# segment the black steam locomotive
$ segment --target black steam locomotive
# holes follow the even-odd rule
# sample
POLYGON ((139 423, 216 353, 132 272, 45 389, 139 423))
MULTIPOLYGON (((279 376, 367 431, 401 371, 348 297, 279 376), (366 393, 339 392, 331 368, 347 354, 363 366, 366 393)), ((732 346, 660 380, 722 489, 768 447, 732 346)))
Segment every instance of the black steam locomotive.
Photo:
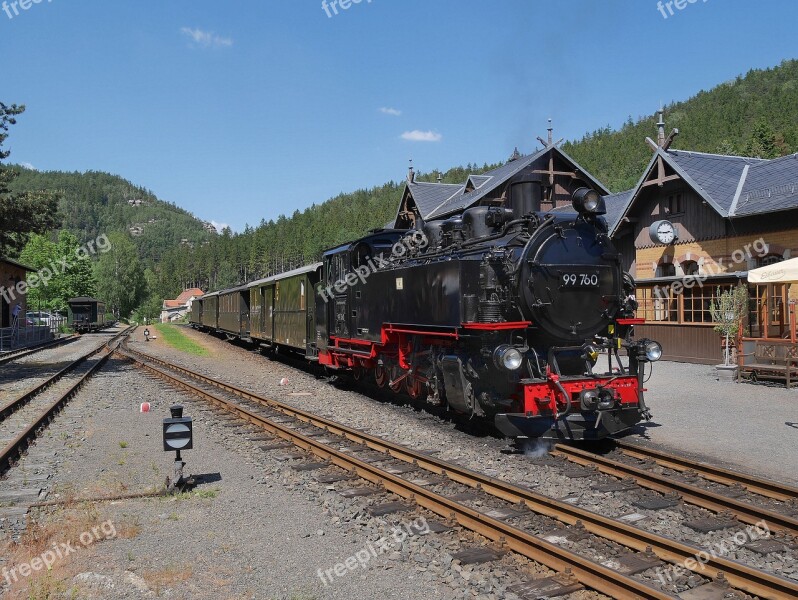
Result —
POLYGON ((192 323, 272 346, 295 348, 335 372, 350 374, 356 380, 372 377, 376 384, 469 416, 493 419, 498 429, 509 437, 547 437, 561 439, 600 439, 629 428, 649 416, 642 394, 645 363, 659 360, 662 351, 658 342, 632 339, 635 308, 633 279, 622 270, 620 256, 607 235, 604 201, 596 191, 582 187, 573 194, 574 213, 539 211, 539 204, 531 196, 507 206, 477 206, 445 221, 416 222, 414 230, 380 229, 359 240, 325 252, 322 263, 206 297, 192 312, 192 323), (626 365, 620 357, 622 348, 627 356, 626 365), (316 290, 309 302, 307 290, 316 290))

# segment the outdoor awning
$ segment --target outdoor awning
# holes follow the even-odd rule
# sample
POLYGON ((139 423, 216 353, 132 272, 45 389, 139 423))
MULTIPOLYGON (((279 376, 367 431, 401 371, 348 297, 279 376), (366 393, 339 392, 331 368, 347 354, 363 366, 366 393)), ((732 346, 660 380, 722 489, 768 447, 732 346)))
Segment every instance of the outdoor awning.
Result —
POLYGON ((748 282, 754 284, 785 283, 798 283, 798 258, 795 258, 752 270, 748 271, 748 282))

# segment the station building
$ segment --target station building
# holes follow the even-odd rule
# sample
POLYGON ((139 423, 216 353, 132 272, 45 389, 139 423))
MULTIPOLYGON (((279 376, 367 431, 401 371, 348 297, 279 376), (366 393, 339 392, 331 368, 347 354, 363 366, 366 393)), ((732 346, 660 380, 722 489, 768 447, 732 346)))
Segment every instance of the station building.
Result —
POLYGON ((27 295, 20 290, 20 284, 26 282, 27 274, 35 270, 10 259, 0 257, 0 352, 11 350, 24 344, 24 337, 20 339, 19 328, 26 329, 27 295), (13 313, 17 305, 19 305, 18 320, 15 328, 13 313))
POLYGON ((670 149, 677 130, 666 139, 663 119, 660 115, 658 142, 647 139, 654 154, 635 188, 606 198, 612 207, 611 234, 616 245, 623 254, 625 266, 637 281, 638 316, 646 319, 646 325, 636 327, 638 336, 656 339, 663 344, 666 359, 715 365, 722 359, 721 337, 714 331, 710 305, 717 290, 743 284, 749 290, 749 305, 742 335, 755 338, 784 339, 795 335, 795 304, 798 299, 798 285, 776 282, 760 285, 748 285, 748 271, 798 256, 798 154, 770 160, 670 149))

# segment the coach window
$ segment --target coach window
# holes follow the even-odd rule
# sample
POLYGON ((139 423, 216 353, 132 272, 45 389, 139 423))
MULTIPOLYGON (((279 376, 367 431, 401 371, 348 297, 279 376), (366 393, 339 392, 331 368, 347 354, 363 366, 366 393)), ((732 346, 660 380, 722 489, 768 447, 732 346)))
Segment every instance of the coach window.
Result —
POLYGON ((306 307, 306 299, 305 284, 304 282, 300 282, 300 309, 305 311, 306 307))
POLYGON ((367 264, 369 259, 372 255, 372 250, 370 245, 365 242, 361 242, 356 247, 353 253, 353 269, 367 264))

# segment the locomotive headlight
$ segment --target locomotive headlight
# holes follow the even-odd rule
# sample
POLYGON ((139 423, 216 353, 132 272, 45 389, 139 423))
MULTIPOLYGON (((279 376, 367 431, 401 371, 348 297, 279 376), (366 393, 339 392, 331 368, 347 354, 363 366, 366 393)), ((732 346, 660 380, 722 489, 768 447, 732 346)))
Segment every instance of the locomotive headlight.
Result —
POLYGON ((645 352, 646 356, 649 361, 654 362, 660 360, 663 352, 662 347, 658 342, 654 341, 649 341, 645 346, 645 352))
POLYGON ((574 192, 572 201, 574 209, 581 214, 585 214, 598 215, 606 213, 605 203, 599 193, 589 188, 583 187, 578 189, 574 192))
POLYGON ((493 355, 494 364, 499 368, 509 371, 514 371, 520 368, 523 360, 523 356, 519 350, 509 345, 502 345, 497 347, 493 355))
POLYGON ((661 344, 655 341, 645 339, 638 342, 638 360, 651 362, 655 362, 661 359, 663 352, 661 344))

